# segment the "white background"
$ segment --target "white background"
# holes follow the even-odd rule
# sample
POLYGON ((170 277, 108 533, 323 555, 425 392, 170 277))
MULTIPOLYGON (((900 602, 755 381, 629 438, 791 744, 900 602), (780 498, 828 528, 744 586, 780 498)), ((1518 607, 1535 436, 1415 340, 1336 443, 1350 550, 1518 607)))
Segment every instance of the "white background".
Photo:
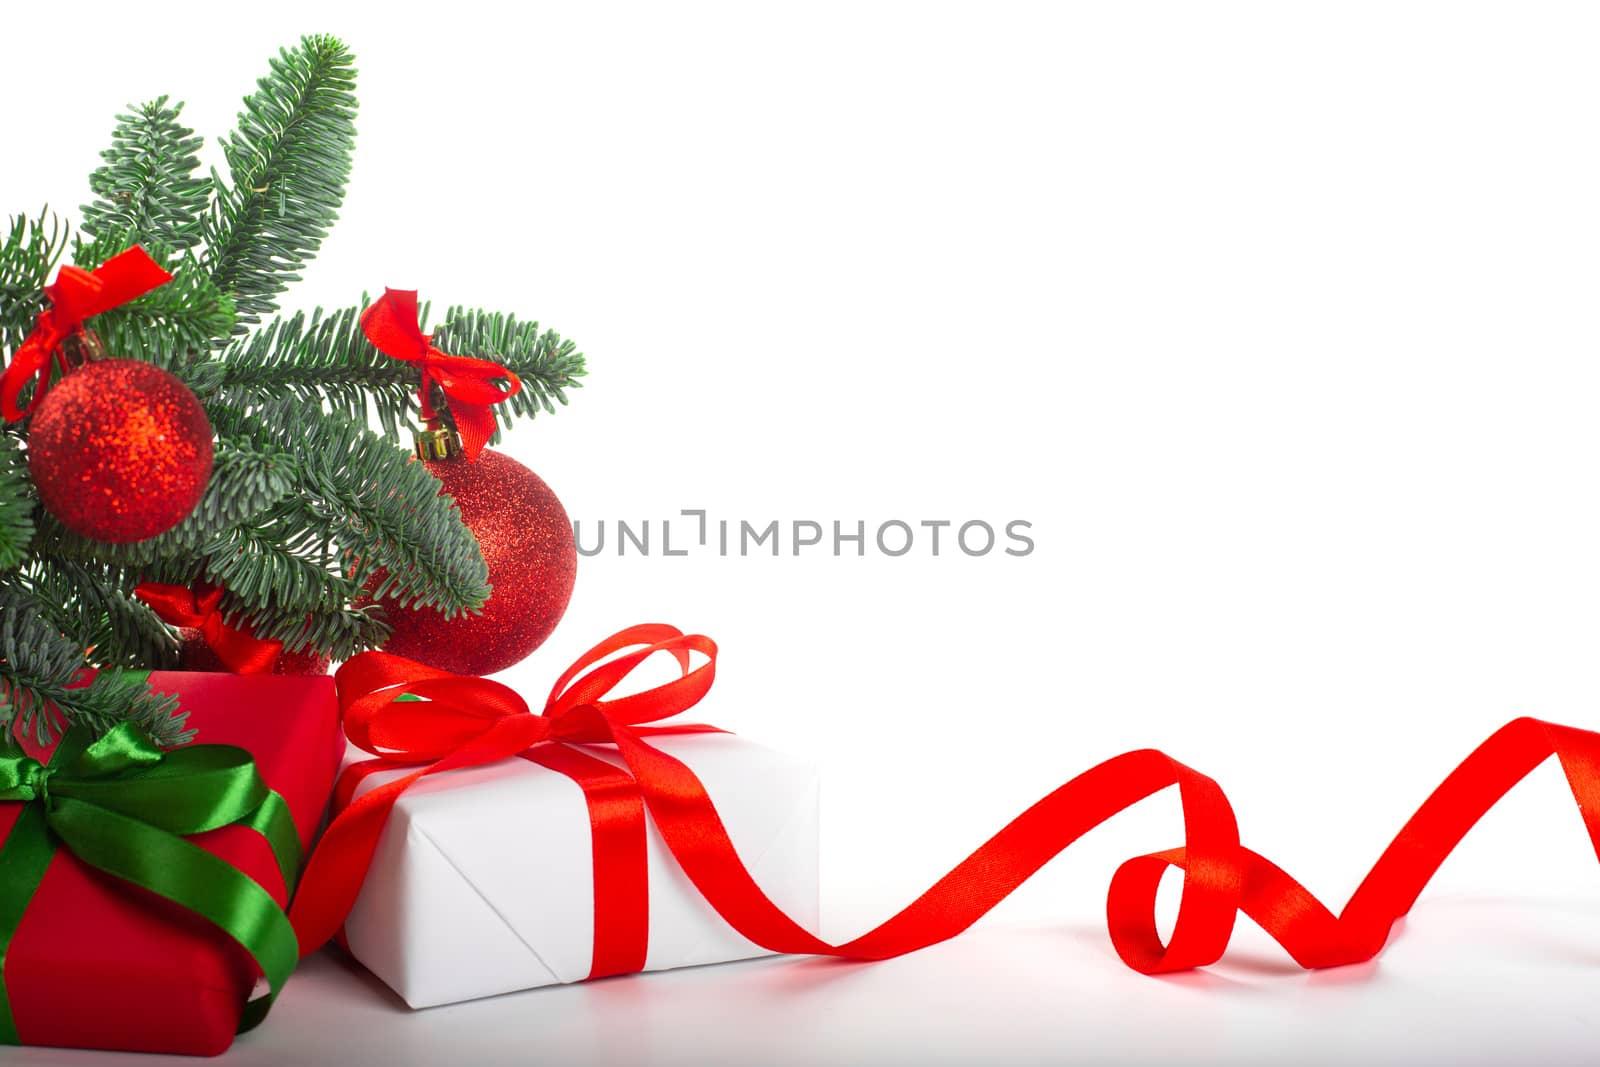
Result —
MULTIPOLYGON (((593 369, 567 411, 525 426, 506 449, 543 474, 581 523, 660 520, 692 507, 735 521, 1030 520, 1033 555, 864 557, 616 557, 584 558, 570 613, 547 646, 509 676, 533 696, 581 649, 624 624, 657 619, 714 635, 724 654, 704 719, 821 760, 825 770, 824 933, 845 938, 898 907, 1027 803, 1104 756, 1153 744, 1220 780, 1238 809, 1244 838, 1338 908, 1407 814, 1470 747, 1515 714, 1599 724, 1600 366, 1600 23, 1584 4, 507 6, 454 3, 335 14, 328 4, 28 6, 6 13, 0 206, 24 214, 47 203, 74 216, 118 108, 165 92, 187 101, 186 120, 215 141, 270 53, 304 32, 337 32, 359 55, 360 141, 342 221, 286 306, 346 305, 385 284, 534 317, 578 341, 593 369)), ((1098 927, 1108 875, 1124 857, 1180 843, 1175 802, 1164 796, 1083 841, 964 941, 871 969, 782 960, 534 993, 411 1016, 346 965, 317 959, 235 1057, 266 1061, 299 1049, 430 1061, 453 1039, 481 1058, 638 1062, 1225 1061, 1301 1056, 1415 1062, 1583 1058, 1600 1036, 1592 994, 1600 951, 1600 873, 1558 774, 1544 767, 1468 839, 1378 966, 1305 977, 1251 928, 1212 975, 1151 981, 1124 970, 1098 927)))

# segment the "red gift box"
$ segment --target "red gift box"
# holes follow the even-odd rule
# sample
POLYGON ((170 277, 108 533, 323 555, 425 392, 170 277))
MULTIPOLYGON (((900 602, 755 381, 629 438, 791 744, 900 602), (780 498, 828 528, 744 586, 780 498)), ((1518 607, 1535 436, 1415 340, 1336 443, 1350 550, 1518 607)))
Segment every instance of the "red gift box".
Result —
MULTIPOLYGON (((216 1056, 230 1046, 257 977, 257 967, 245 950, 205 920, 152 893, 93 869, 63 849, 56 852, 4 957, 2 979, 23 1044, 216 1056)), ((285 799, 304 850, 320 822, 344 748, 332 678, 157 672, 149 676, 153 690, 177 694, 200 743, 234 745, 249 751, 267 785, 285 799)), ((287 889, 271 848, 262 836, 242 826, 231 825, 187 838, 249 876, 286 908, 287 889)), ((0 802, 0 840, 9 834, 23 806, 0 802)), ((49 753, 24 738, 24 748, 43 761, 49 753)))

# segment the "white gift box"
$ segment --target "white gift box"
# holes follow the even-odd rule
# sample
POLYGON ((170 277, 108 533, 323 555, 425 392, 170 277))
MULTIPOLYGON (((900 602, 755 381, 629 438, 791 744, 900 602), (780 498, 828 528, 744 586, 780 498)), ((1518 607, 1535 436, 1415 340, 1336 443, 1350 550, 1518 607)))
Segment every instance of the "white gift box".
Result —
MULTIPOLYGON (((350 952, 415 1009, 587 978, 591 969, 594 927, 594 862, 588 806, 580 786, 565 775, 516 757, 486 766, 432 775, 410 786, 394 807, 345 930, 350 952)), ((779 907, 810 929, 818 926, 818 774, 814 766, 730 734, 653 735, 648 742, 687 764, 703 782, 750 873, 779 907)), ((768 953, 724 924, 681 871, 646 815, 650 939, 644 970, 657 970, 751 958, 768 953)), ((611 745, 584 745, 579 749, 619 767, 622 761, 611 745)), ((406 772, 391 771, 368 776, 356 796, 406 772)), ((358 762, 367 755, 353 749, 347 762, 358 762)))

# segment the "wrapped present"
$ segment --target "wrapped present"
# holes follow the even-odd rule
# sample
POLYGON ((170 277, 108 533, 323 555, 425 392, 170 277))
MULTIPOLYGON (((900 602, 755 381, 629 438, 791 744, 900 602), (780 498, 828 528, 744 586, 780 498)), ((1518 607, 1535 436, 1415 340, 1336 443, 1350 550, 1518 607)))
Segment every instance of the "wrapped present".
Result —
MULTIPOLYGON (((416 1008, 612 974, 714 963, 768 954, 729 927, 687 879, 649 825, 641 795, 613 745, 558 742, 553 738, 519 748, 510 758, 431 775, 402 790, 380 830, 363 886, 344 923, 345 944, 355 957, 416 1008)), ((717 799, 724 821, 763 884, 792 913, 815 923, 818 909, 818 776, 814 766, 727 733, 685 725, 652 730, 652 742, 693 768, 717 799)), ((416 771, 392 761, 350 759, 335 806, 382 794, 416 771)), ((529 722, 565 721, 575 741, 585 737, 579 705, 572 702, 549 717, 523 716, 529 722)), ((359 745, 372 741, 358 708, 352 715, 347 702, 347 727, 359 745)), ((341 693, 358 691, 359 661, 341 674, 341 693)), ((437 714, 447 700, 410 708, 437 714)), ((427 693, 426 680, 415 676, 409 689, 427 693)), ((407 663, 397 657, 367 654, 378 662, 407 663)))
MULTIPOLYGON (((378 845, 365 885, 345 924, 346 947, 414 1009, 616 973, 724 962, 768 953, 727 926, 680 871, 658 835, 647 832, 643 811, 614 750, 580 745, 432 776, 409 789, 396 805, 378 845), (609 856, 595 837, 622 837, 609 856), (607 811, 623 795, 620 820, 607 811)), ((817 838, 818 777, 814 766, 730 734, 656 738, 657 746, 689 765, 707 785, 730 831, 761 883, 791 913, 815 924, 818 905, 817 838)), ((357 795, 404 772, 392 770, 369 777, 357 795)))
POLYGON ((156 671, 149 677, 153 689, 178 695, 199 743, 163 753, 138 729, 125 724, 98 740, 75 728, 46 749, 23 740, 0 754, 0 940, 0 1039, 22 1044, 212 1055, 225 1051, 238 1030, 259 1021, 271 999, 251 996, 263 971, 276 990, 297 961, 295 937, 284 913, 301 854, 320 822, 343 749, 331 679, 156 671))

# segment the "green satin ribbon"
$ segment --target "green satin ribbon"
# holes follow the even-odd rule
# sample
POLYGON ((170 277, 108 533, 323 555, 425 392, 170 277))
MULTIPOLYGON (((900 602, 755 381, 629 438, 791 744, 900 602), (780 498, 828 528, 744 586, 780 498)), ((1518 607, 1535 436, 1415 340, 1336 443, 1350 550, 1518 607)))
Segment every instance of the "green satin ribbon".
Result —
POLYGON ((239 1032, 259 1024, 298 960, 298 942, 285 913, 266 890, 233 866, 183 838, 236 823, 260 833, 271 846, 288 890, 292 890, 300 862, 300 842, 285 800, 264 783, 248 751, 229 745, 198 745, 165 752, 141 729, 125 722, 98 739, 79 727, 67 731, 47 765, 26 755, 8 731, 0 731, 0 801, 22 801, 24 807, 0 850, 0 1045, 21 1043, 4 987, 5 955, 57 847, 64 847, 82 862, 168 899, 212 922, 249 952, 268 980, 270 991, 244 1005, 239 1032))

